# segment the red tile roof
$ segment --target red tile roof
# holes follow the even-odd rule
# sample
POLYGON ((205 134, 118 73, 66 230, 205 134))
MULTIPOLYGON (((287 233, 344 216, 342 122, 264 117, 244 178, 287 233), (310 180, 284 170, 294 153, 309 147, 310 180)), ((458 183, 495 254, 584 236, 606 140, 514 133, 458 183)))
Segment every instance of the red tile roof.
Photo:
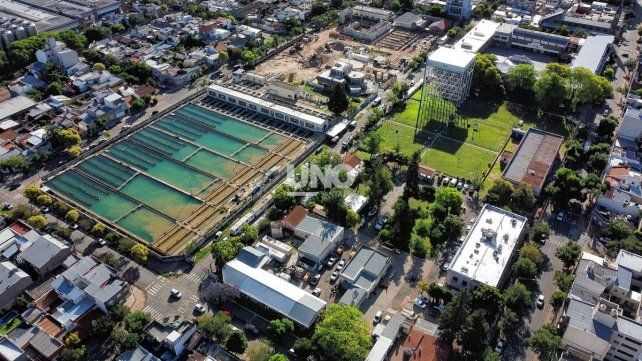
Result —
POLYGON ((438 340, 435 336, 428 334, 421 330, 415 327, 411 331, 401 347, 398 347, 394 355, 393 354, 390 361, 438 361, 447 360, 449 355, 449 349, 438 340), (409 358, 404 357, 404 351, 407 349, 413 353, 409 358))
POLYGON ((284 221, 286 227, 290 227, 295 228, 309 213, 307 209, 300 205, 297 205, 285 216, 284 221))
POLYGON ((343 157, 342 162, 352 168, 356 168, 361 162, 361 158, 359 158, 356 154, 352 153, 348 153, 350 154, 347 154, 343 157))
POLYGON ((630 172, 629 168, 625 166, 613 166, 610 171, 609 174, 611 176, 616 176, 614 177, 621 176, 628 176, 630 172))

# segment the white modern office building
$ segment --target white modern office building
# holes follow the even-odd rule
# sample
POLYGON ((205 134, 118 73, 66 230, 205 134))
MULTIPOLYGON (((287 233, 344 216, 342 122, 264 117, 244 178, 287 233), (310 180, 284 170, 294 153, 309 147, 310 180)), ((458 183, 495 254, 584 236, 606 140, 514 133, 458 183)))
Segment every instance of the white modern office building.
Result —
POLYGON ((527 218, 494 206, 485 204, 447 270, 447 283, 458 290, 464 288, 473 289, 482 284, 499 288, 509 276, 512 258, 517 249, 527 222, 527 218))

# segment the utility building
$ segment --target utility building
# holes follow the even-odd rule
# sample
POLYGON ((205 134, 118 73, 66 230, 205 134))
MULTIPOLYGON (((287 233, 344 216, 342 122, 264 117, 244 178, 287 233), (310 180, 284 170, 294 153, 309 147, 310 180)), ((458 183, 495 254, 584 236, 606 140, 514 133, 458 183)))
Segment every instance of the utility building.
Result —
POLYGON ((426 66, 425 79, 428 85, 424 90, 429 89, 430 95, 437 95, 453 103, 458 106, 462 105, 468 96, 471 84, 476 54, 462 49, 456 49, 445 47, 440 47, 429 56, 426 66))

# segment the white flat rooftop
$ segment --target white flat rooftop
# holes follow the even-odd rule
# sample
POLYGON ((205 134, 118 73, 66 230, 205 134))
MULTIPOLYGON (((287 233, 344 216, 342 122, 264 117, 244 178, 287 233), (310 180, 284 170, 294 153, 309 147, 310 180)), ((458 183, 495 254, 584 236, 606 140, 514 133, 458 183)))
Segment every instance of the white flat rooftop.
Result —
POLYGON ((476 53, 490 41, 501 24, 494 21, 483 19, 476 24, 474 28, 464 35, 460 40, 455 43, 455 48, 458 48, 474 52, 476 53))
POLYGON ((485 204, 479 215, 451 263, 448 271, 459 273, 482 284, 497 287, 525 225, 527 218, 491 205, 485 204))
POLYGON ((461 49, 457 49, 443 46, 435 50, 428 58, 428 64, 430 65, 448 69, 454 71, 462 71, 470 66, 474 62, 476 55, 475 53, 461 49))
POLYGON ((241 99, 253 104, 258 105, 264 108, 268 108, 278 112, 292 116, 318 126, 325 126, 327 120, 312 115, 277 104, 238 91, 215 84, 211 84, 208 88, 212 89, 212 90, 232 96, 237 99, 241 99))

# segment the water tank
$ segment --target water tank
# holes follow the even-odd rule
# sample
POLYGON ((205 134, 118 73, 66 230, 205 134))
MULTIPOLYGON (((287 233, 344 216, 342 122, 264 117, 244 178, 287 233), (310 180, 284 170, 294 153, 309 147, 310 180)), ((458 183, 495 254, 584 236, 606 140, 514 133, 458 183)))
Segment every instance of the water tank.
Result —
POLYGON ((15 36, 17 40, 19 40, 27 38, 27 33, 24 27, 20 26, 15 29, 15 36))
POLYGON ((26 26, 25 30, 26 29, 28 36, 33 36, 37 34, 38 32, 35 23, 30 23, 26 26))
POLYGON ((11 43, 15 40, 15 38, 12 31, 11 30, 7 30, 0 34, 0 38, 4 47, 4 48, 8 48, 11 43))

